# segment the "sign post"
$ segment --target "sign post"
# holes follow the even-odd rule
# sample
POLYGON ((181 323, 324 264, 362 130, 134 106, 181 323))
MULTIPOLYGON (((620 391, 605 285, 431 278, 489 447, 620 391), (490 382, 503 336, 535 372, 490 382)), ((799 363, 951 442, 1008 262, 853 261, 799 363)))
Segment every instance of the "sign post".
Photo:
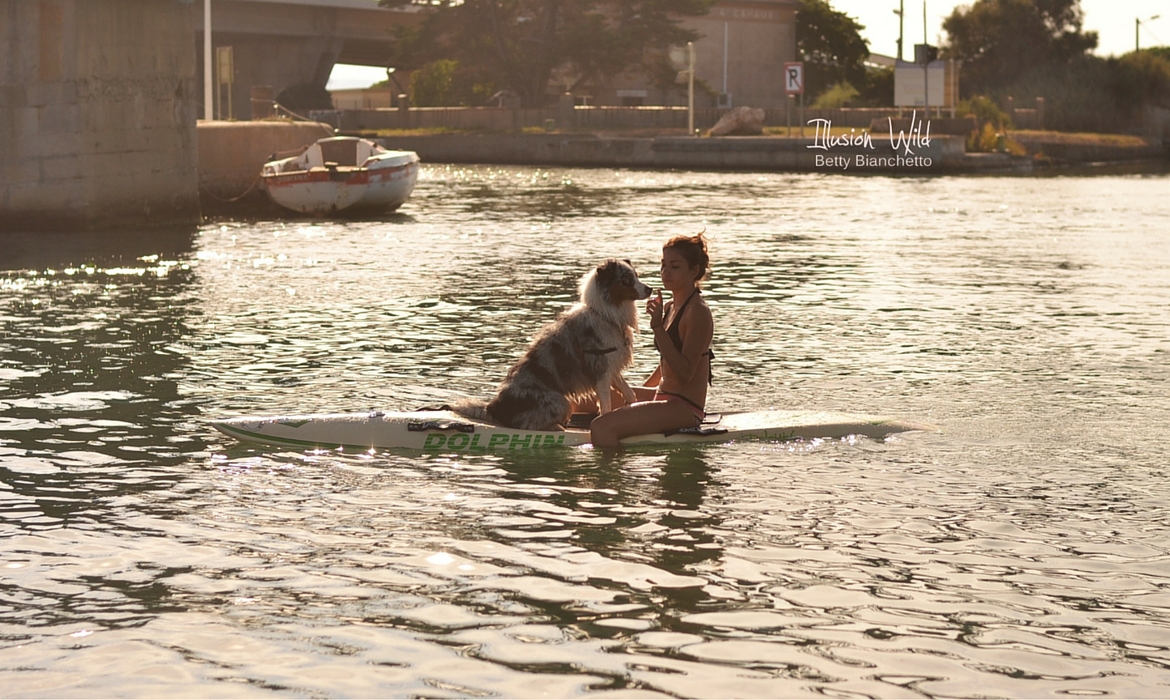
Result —
POLYGON ((688 136, 691 137, 695 136, 694 121, 694 93, 695 71, 695 48, 693 42, 687 42, 687 49, 688 73, 688 136))
POLYGON ((205 0, 204 5, 203 60, 204 96, 204 120, 210 122, 213 118, 213 91, 212 58, 211 15, 211 0, 205 0))
POLYGON ((687 113, 688 127, 687 125, 688 136, 694 136, 694 90, 696 53, 693 42, 688 42, 685 48, 679 47, 672 48, 670 52, 670 61, 679 72, 676 77, 676 83, 681 82, 686 75, 688 103, 687 113))
POLYGON ((227 120, 234 120, 234 114, 232 100, 232 92, 234 84, 234 69, 233 46, 220 46, 215 48, 218 90, 220 118, 223 118, 223 86, 227 85, 227 120))
POLYGON ((791 96, 800 95, 800 106, 801 136, 804 137, 803 110, 804 76, 802 62, 786 62, 784 66, 785 91, 787 98, 788 135, 791 136, 791 96))

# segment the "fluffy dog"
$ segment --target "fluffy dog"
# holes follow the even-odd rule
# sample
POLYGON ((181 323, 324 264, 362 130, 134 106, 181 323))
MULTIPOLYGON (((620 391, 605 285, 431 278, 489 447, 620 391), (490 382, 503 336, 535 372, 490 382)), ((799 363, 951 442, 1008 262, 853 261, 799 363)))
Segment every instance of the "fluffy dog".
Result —
POLYGON ((611 410, 611 387, 621 392, 628 402, 635 400, 633 392, 622 376, 622 371, 631 364, 634 334, 637 328, 636 300, 647 299, 653 290, 641 282, 630 262, 610 259, 584 276, 580 283, 580 301, 539 332, 523 356, 509 371, 491 402, 463 402, 455 407, 456 412, 469 417, 490 420, 508 427, 530 430, 559 430, 570 417, 573 401, 598 399, 602 414, 611 410))

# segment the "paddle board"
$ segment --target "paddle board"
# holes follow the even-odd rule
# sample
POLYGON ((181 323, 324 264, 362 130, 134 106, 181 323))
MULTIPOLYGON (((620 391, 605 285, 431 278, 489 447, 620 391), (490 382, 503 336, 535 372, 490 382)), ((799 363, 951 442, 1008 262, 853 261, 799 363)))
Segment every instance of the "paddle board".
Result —
MULTIPOLYGON (((514 429, 470 419, 446 410, 422 410, 410 412, 382 412, 231 418, 211 421, 211 425, 223 433, 242 441, 306 449, 337 449, 362 451, 381 448, 399 448, 453 452, 489 452, 526 451, 586 445, 591 442, 587 428, 571 428, 561 431, 531 431, 514 429)), ((768 410, 761 411, 714 414, 701 426, 667 435, 655 434, 634 436, 622 440, 624 445, 682 444, 755 440, 780 441, 823 438, 832 439, 853 435, 881 438, 894 433, 917 430, 931 430, 930 426, 892 419, 821 412, 768 410)))

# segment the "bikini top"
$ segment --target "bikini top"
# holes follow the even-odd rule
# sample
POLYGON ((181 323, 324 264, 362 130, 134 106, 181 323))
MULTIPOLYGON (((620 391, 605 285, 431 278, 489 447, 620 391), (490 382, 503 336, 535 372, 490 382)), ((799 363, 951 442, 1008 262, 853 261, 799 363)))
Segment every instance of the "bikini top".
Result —
MULTIPOLYGON (((681 352, 683 344, 678 326, 683 312, 692 299, 696 296, 700 295, 700 290, 696 289, 676 311, 670 323, 665 330, 672 343, 677 350, 681 352)), ((708 384, 713 383, 713 372, 710 361, 714 359, 714 352, 709 348, 699 356, 708 356, 709 360, 709 369, 708 384)), ((655 349, 661 351, 655 338, 654 345, 655 349)))

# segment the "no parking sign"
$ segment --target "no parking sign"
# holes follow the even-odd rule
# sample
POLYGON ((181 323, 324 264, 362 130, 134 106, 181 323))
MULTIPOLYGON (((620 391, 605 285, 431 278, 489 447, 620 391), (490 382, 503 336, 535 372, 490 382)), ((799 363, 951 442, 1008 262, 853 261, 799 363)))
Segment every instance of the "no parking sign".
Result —
POLYGON ((784 72, 785 90, 788 95, 803 94, 804 90, 803 69, 803 62, 791 62, 784 64, 784 72))

